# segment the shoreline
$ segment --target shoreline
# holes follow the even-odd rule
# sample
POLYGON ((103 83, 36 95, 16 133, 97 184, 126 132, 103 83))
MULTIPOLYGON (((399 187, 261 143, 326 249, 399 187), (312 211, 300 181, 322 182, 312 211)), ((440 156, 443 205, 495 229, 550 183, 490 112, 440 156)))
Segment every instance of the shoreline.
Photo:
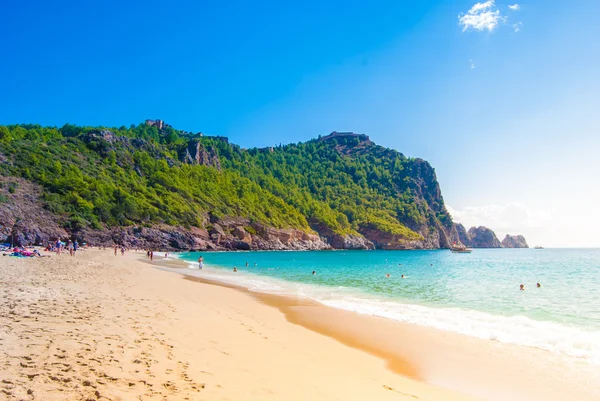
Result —
MULTIPOLYGON (((261 260, 261 268, 257 269, 243 265, 245 256, 235 259, 223 259, 215 256, 215 261, 205 265, 206 269, 200 273, 194 260, 179 259, 191 268, 184 273, 220 283, 227 283, 245 290, 270 294, 299 294, 336 309, 372 316, 376 316, 392 320, 488 340, 542 350, 583 360, 600 367, 600 336, 600 320, 593 320, 595 310, 589 310, 590 318, 582 323, 583 318, 569 320, 570 316, 558 315, 550 319, 546 316, 539 317, 542 313, 532 313, 534 307, 520 313, 515 308, 537 306, 533 302, 551 300, 552 293, 547 291, 532 293, 530 297, 522 297, 527 293, 513 291, 504 284, 506 276, 498 277, 494 281, 502 284, 493 289, 504 292, 478 293, 473 294, 482 304, 427 302, 402 295, 408 288, 391 279, 392 285, 379 284, 377 275, 373 275, 357 277, 352 269, 347 274, 355 280, 349 284, 342 278, 346 273, 332 277, 332 270, 322 271, 318 264, 306 265, 306 260, 300 259, 303 255, 261 260), (508 313, 486 302, 491 295, 503 302, 515 302, 508 313), (323 272, 325 279, 310 280, 311 268, 323 272), (238 273, 231 273, 231 267, 240 265, 238 273), (532 300, 532 304, 519 303, 521 299, 532 300), (356 285, 357 280, 365 280, 365 286, 356 285), (286 259, 295 261, 290 265, 284 265, 286 259), (378 285, 369 286, 370 278, 378 285), (281 273, 270 270, 279 270, 280 263, 282 267, 281 273)), ((407 273, 406 279, 416 277, 416 287, 411 286, 412 293, 419 290, 432 291, 426 286, 436 278, 434 273, 414 270, 414 263, 408 261, 409 269, 413 268, 412 274, 407 273), (429 273, 430 281, 423 279, 429 273)), ((395 270, 395 266, 379 266, 380 272, 395 270)), ((557 283, 560 278, 548 278, 548 282, 557 283)), ((332 261, 323 259, 323 263, 329 268, 332 261)), ((438 259, 435 266, 445 266, 438 259)))
MULTIPOLYGON (((394 373, 429 384, 439 386, 484 399, 499 401, 508 400, 524 400, 557 401, 566 399, 593 400, 600 399, 600 390, 596 389, 594 383, 600 382, 600 373, 586 360, 566 355, 556 354, 543 349, 479 338, 468 335, 376 316, 367 315, 323 305, 317 301, 306 298, 250 290, 242 286, 211 279, 183 274, 183 278, 188 281, 228 288, 250 295, 262 303, 278 309, 292 323, 333 339, 347 346, 368 353, 385 361, 387 368, 394 373), (481 374, 482 367, 495 374, 481 374), (570 388, 575 382, 577 389, 570 388)), ((188 270, 189 261, 177 259, 172 266, 188 270)))
POLYGON ((22 259, 4 257, 0 266, 0 294, 4 301, 0 306, 0 359, 2 366, 0 398, 12 401, 41 399, 50 401, 77 400, 211 400, 262 401, 266 400, 315 401, 376 399, 380 401, 475 401, 472 397, 403 377, 388 371, 380 359, 341 344, 332 339, 288 322, 281 312, 237 290, 185 280, 178 275, 151 267, 140 252, 114 256, 111 251, 85 250, 72 257, 68 255, 22 259))
POLYGON ((3 362, 0 395, 8 400, 162 400, 217 400, 256 401, 271 400, 304 401, 354 400, 405 401, 417 399, 426 401, 521 400, 525 401, 598 400, 597 380, 600 373, 577 370, 570 360, 549 359, 547 354, 426 328, 339 310, 297 298, 266 295, 175 274, 187 270, 185 261, 156 259, 150 263, 143 253, 134 252, 113 256, 112 251, 83 250, 74 257, 67 255, 22 259, 3 257, 0 266, 0 294, 4 301, 0 306, 0 358, 3 362))

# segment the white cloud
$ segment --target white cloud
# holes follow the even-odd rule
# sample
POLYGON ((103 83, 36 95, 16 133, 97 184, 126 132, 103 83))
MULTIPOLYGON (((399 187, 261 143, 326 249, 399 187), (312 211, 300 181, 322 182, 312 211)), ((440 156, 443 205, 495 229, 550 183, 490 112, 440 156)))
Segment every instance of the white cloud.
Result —
POLYGON ((458 16, 459 21, 459 25, 463 27, 463 32, 467 30, 472 29, 480 31, 487 30, 491 32, 497 28, 500 22, 504 22, 505 18, 500 13, 495 4, 495 0, 489 0, 482 3, 477 3, 465 14, 463 13, 458 16))
POLYGON ((512 26, 514 30, 514 32, 518 32, 520 31, 522 26, 523 26, 523 23, 522 22, 518 22, 512 25, 512 26))
POLYGON ((446 204, 448 210, 456 223, 462 223, 467 230, 473 226, 485 226, 494 230, 498 238, 502 240, 506 234, 516 235, 523 234, 530 246, 541 245, 552 247, 600 247, 600 240, 597 234, 597 228, 600 224, 600 209, 592 206, 593 202, 576 207, 569 205, 562 206, 546 204, 537 207, 527 206, 521 203, 509 203, 504 205, 494 204, 479 206, 472 206, 455 209, 446 204))
POLYGON ((519 4, 515 4, 513 5, 509 5, 508 8, 513 11, 517 11, 520 10, 520 6, 519 4))
POLYGON ((491 228, 502 230, 516 230, 526 228, 537 228, 549 218, 548 213, 544 211, 532 211, 524 205, 519 203, 511 203, 504 205, 498 205, 470 206, 459 210, 448 207, 449 211, 455 220, 464 224, 467 229, 471 226, 485 225, 491 228))
POLYGON ((476 67, 475 63, 470 59, 469 61, 470 65, 470 69, 475 69, 476 67))
POLYGON ((480 206, 472 206, 459 209, 455 209, 448 205, 446 205, 449 212, 456 223, 462 223, 468 231, 469 227, 478 226, 485 226, 490 228, 495 231, 501 241, 507 233, 512 235, 521 234, 525 235, 526 239, 534 241, 540 238, 539 231, 544 229, 552 219, 555 214, 550 210, 533 210, 522 204, 518 203, 510 203, 505 205, 499 205, 495 204, 480 206))

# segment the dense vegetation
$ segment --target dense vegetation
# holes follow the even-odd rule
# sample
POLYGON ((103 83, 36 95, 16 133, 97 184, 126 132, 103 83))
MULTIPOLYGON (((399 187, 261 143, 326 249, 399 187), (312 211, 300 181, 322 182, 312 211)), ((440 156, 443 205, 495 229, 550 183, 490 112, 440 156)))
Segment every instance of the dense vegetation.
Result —
POLYGON ((86 226, 97 228, 120 225, 165 223, 163 224, 204 227, 209 223, 207 217, 241 216, 279 228, 292 227, 308 231, 312 229, 340 234, 351 234, 366 228, 373 228, 409 239, 421 238, 415 231, 425 226, 434 227, 436 222, 452 224, 441 199, 423 188, 425 184, 419 170, 424 162, 407 158, 398 152, 374 145, 370 141, 355 137, 331 137, 266 149, 242 149, 221 139, 181 133, 169 127, 159 130, 154 126, 142 125, 109 129, 109 138, 103 137, 104 128, 66 125, 60 128, 25 125, 0 126, 0 175, 19 176, 41 185, 44 189, 44 199, 49 210, 60 216, 66 228, 73 230, 86 226), (199 142, 201 147, 219 159, 222 168, 184 163, 181 156, 190 142, 199 142))

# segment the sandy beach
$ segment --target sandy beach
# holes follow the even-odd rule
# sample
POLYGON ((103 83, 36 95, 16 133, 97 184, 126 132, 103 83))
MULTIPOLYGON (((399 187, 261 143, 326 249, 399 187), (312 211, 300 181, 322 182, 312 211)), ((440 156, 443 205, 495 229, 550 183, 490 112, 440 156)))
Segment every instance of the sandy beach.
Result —
POLYGON ((113 256, 112 251, 82 250, 74 258, 66 255, 26 259, 0 258, 0 399, 13 400, 361 400, 533 400, 600 400, 596 369, 571 358, 562 358, 542 351, 492 342, 337 310, 303 300, 251 293, 182 276, 167 270, 185 269, 157 259, 152 267, 141 253, 113 256))

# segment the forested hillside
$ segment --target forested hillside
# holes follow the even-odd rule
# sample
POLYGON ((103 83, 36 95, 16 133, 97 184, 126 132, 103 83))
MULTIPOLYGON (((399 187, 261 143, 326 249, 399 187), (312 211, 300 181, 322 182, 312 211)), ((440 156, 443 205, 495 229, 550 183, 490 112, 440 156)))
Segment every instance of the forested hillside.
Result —
POLYGON ((131 245, 199 249, 368 248, 376 247, 390 249, 447 247, 459 239, 456 230, 445 208, 434 170, 424 160, 408 158, 396 151, 375 145, 364 135, 336 133, 306 142, 262 149, 243 149, 220 137, 210 137, 178 131, 170 127, 142 123, 137 126, 116 128, 64 126, 60 128, 31 125, 0 126, 0 235, 14 235, 20 242, 43 242, 66 233, 92 243, 126 242, 131 245), (38 215, 53 221, 41 224, 31 218, 38 215), (31 186, 32 190, 19 192, 19 186, 31 186), (26 192, 37 193, 28 197, 26 192))

